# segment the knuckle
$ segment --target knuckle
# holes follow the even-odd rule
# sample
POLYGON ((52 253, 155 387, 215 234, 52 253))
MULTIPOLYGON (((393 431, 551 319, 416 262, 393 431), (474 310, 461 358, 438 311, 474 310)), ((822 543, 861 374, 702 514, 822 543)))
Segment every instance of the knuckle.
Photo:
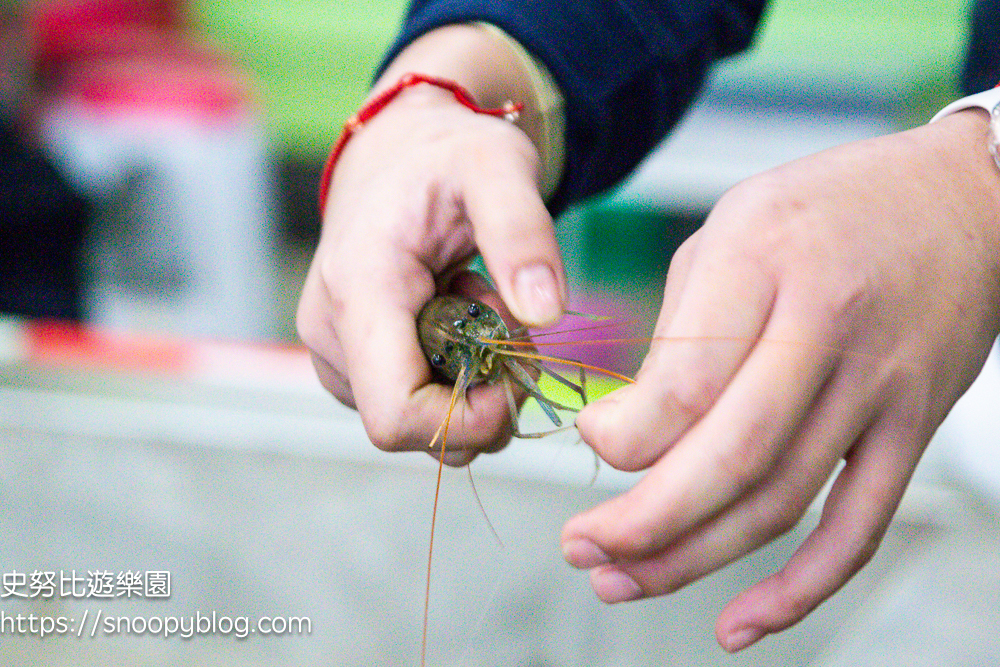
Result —
POLYGON ((367 435, 375 447, 386 452, 396 452, 405 449, 409 439, 409 432, 403 425, 402 421, 393 417, 387 412, 370 413, 361 415, 367 435))
POLYGON ((875 523, 866 522, 857 526, 847 538, 847 553, 851 555, 846 565, 849 576, 857 572, 869 562, 876 552, 882 540, 886 527, 875 523))
POLYGON ((700 237, 696 231, 695 233, 685 239, 678 247, 671 259, 670 265, 672 269, 676 265, 681 266, 689 264, 694 255, 698 245, 698 241, 700 237))
POLYGON ((318 283, 308 278, 296 311, 295 325, 299 339, 311 350, 318 352, 328 347, 331 341, 337 339, 335 322, 343 311, 344 303, 336 291, 330 289, 328 281, 324 280, 318 283))
POLYGON ((616 532, 608 538, 606 546, 609 552, 619 557, 632 558, 639 558, 650 555, 656 551, 658 544, 656 527, 650 525, 646 519, 627 514, 622 517, 616 532))
POLYGON ((795 264, 797 260, 816 251, 811 235, 803 235, 801 220, 810 216, 811 201, 803 196, 794 176, 787 170, 779 168, 752 177, 735 186, 721 199, 719 205, 723 211, 736 214, 735 218, 742 223, 727 226, 725 233, 739 235, 741 244, 733 246, 737 257, 759 259, 770 258, 772 266, 789 266, 795 264))
POLYGON ((776 600, 778 629, 782 629, 794 624, 810 613, 822 600, 819 593, 799 582, 793 582, 782 573, 778 573, 777 577, 780 584, 776 600))
POLYGON ((347 385, 338 375, 332 373, 314 357, 313 362, 313 366, 319 381, 322 387, 341 402, 344 403, 344 394, 349 392, 347 385))
POLYGON ((715 454, 715 465, 723 477, 732 481, 737 488, 743 489, 763 479, 769 472, 773 466, 775 454, 772 448, 767 445, 767 436, 762 434, 767 429, 755 421, 749 428, 749 433, 738 437, 725 446, 718 449, 715 454))
POLYGON ((351 409, 356 409, 356 405, 349 385, 345 384, 341 384, 332 388, 326 387, 329 392, 343 405, 351 409))
POLYGON ((461 169, 464 173, 482 176, 490 176, 512 170, 533 176, 537 175, 540 169, 540 161, 536 147, 527 135, 509 124, 490 122, 474 127, 463 133, 456 133, 454 139, 461 149, 450 147, 449 156, 458 156, 461 161, 461 169))
POLYGON ((795 624, 810 613, 826 598, 861 569, 872 557, 876 551, 885 530, 877 526, 862 527, 843 537, 843 547, 838 551, 843 555, 836 560, 827 564, 829 579, 828 583, 811 585, 807 582, 790 576, 784 571, 775 574, 778 584, 776 598, 776 607, 778 611, 775 630, 780 630, 795 624))
POLYGON ((321 318, 316 316, 315 312, 311 309, 302 304, 297 311, 296 320, 296 326, 298 337, 307 348, 314 351, 319 349, 327 334, 321 318))
POLYGON ((636 433, 628 433, 623 436, 613 440, 607 439, 595 446, 601 458, 616 469, 627 472, 636 472, 646 468, 651 463, 649 454, 645 451, 644 444, 636 433))
POLYGON ((697 374, 685 374, 673 381, 665 393, 662 401, 665 408, 682 419, 689 424, 698 420, 711 409, 719 393, 719 386, 706 375, 699 373, 697 374))
MULTIPOLYGON (((391 397, 379 396, 377 404, 372 402, 371 397, 358 403, 363 407, 359 410, 368 437, 376 448, 386 452, 427 451, 433 435, 433 430, 428 431, 425 415, 404 396, 391 397)), ((465 431, 462 418, 452 421, 447 438, 448 453, 471 449, 465 441, 465 431)), ((439 421, 433 419, 434 425, 430 429, 435 429, 439 421)), ((441 444, 440 439, 436 446, 441 444)))
MULTIPOLYGON (((511 437, 512 424, 506 413, 490 412, 474 408, 473 410, 465 410, 459 415, 453 414, 449 422, 449 431, 448 436, 449 446, 480 452, 488 452, 498 451, 507 445, 511 437)), ((407 423, 412 423, 412 419, 406 419, 407 423)))
POLYGON ((810 470, 787 468, 778 472, 755 492, 751 510, 764 542, 768 542, 788 533, 798 526, 813 500, 818 492, 822 479, 818 480, 812 475, 810 470))
POLYGON ((827 306, 834 316, 850 321, 869 307, 872 301, 872 291, 869 277, 859 270, 846 270, 837 272, 835 281, 831 282, 829 275, 825 278, 828 289, 827 306))
MULTIPOLYGON (((737 211, 742 212, 738 219, 754 223, 758 232, 762 232, 779 229, 783 226, 778 222, 788 218, 805 207, 805 202, 789 196, 789 189, 779 170, 770 170, 741 181, 722 196, 716 207, 724 212, 737 211), (760 227, 761 221, 769 223, 764 227, 760 227)), ((762 241, 770 240, 768 236, 757 233, 752 237, 762 241)), ((744 231, 750 230, 744 225, 744 231)))
POLYGON ((779 500, 768 510, 764 525, 768 527, 767 534, 769 541, 786 534, 794 529, 799 523, 804 513, 805 509, 801 503, 795 499, 779 500))
POLYGON ((833 347, 842 347, 851 335, 864 323, 873 309, 873 303, 876 297, 868 276, 858 267, 842 266, 837 272, 830 272, 821 278, 808 269, 804 269, 790 295, 797 305, 809 305, 799 311, 809 314, 808 325, 816 331, 822 333, 825 343, 833 347))
POLYGON ((648 442, 649 434, 630 425, 608 419, 592 419, 589 412, 581 412, 577 420, 577 427, 583 440, 594 449, 601 458, 616 469, 632 472, 643 469, 655 460, 649 452, 648 442))

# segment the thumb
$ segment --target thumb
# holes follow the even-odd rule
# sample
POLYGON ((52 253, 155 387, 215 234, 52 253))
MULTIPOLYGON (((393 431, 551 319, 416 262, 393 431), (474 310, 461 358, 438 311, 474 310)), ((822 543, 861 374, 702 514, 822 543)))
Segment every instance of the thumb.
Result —
POLYGON ((555 324, 562 316, 567 297, 565 274, 552 220, 541 198, 530 160, 517 151, 493 151, 488 157, 476 161, 474 169, 466 170, 464 188, 467 213, 474 230, 477 245, 501 296, 517 319, 524 324, 537 327, 555 324))

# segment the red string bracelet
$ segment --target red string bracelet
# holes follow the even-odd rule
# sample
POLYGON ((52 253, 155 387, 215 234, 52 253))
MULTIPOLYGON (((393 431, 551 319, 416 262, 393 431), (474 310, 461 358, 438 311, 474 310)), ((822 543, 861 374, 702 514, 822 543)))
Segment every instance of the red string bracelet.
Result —
POLYGON ((334 168, 343 150, 353 134, 382 110, 403 91, 410 87, 424 83, 450 91, 458 102, 476 113, 500 117, 512 122, 516 120, 524 105, 508 101, 501 108, 483 108, 478 105, 470 93, 456 82, 450 80, 414 73, 407 73, 396 84, 376 96, 345 122, 341 134, 330 153, 322 172, 319 187, 319 203, 321 215, 325 206, 334 168))

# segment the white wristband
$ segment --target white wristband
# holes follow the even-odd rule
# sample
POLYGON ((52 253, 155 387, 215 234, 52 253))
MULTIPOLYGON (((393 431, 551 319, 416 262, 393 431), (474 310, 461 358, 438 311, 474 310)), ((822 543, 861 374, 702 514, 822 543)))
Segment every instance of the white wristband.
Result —
POLYGON ((990 114, 989 128, 987 136, 987 146, 999 170, 1000 168, 1000 154, 998 154, 998 146, 1000 146, 1000 86, 962 98, 946 106, 933 117, 930 122, 932 123, 952 113, 971 108, 983 108, 990 114))

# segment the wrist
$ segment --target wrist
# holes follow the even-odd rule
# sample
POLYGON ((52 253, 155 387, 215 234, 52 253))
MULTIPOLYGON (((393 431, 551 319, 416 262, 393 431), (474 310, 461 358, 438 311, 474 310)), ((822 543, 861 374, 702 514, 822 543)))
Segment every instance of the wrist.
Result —
POLYGON ((406 73, 390 87, 379 91, 345 122, 340 136, 331 151, 320 178, 319 197, 320 210, 324 210, 330 189, 334 169, 352 137, 379 115, 384 122, 386 116, 381 113, 391 106, 398 110, 406 101, 412 109, 414 104, 433 107, 438 104, 440 116, 455 111, 455 106, 444 107, 441 96, 433 93, 406 97, 396 105, 391 104, 414 87, 427 86, 447 93, 457 104, 457 109, 499 118, 514 123, 518 118, 522 105, 509 101, 497 108, 484 108, 478 105, 472 95, 455 81, 418 73, 406 73))
MULTIPOLYGON (((516 124, 529 138, 540 156, 540 189, 554 190, 562 170, 562 121, 552 125, 549 113, 553 103, 544 86, 540 87, 528 55, 500 30, 484 24, 456 24, 435 29, 421 36, 399 53, 372 88, 369 99, 390 88, 407 72, 416 72, 454 81, 467 90, 482 107, 499 107, 510 100, 522 105, 516 124)), ((438 100, 448 104, 455 102, 438 91, 414 89, 406 92, 407 96, 429 95, 428 101, 438 100)))
POLYGON ((930 123, 934 123, 954 113, 969 109, 982 109, 988 113, 987 147, 998 169, 1000 169, 1000 129, 1000 84, 995 87, 957 100, 946 106, 931 119, 930 123))
POLYGON ((527 81, 514 58, 505 52, 492 36, 478 26, 458 24, 444 26, 425 33, 408 45, 396 56, 373 86, 372 96, 393 85, 407 72, 417 72, 454 81, 470 92, 483 106, 495 106, 509 99, 520 99, 530 93, 527 81))
POLYGON ((934 132, 941 142, 939 167, 951 173, 951 178, 961 183, 961 187, 964 192, 967 230, 983 243, 992 274, 1000 284, 1000 170, 987 146, 990 124, 990 113, 981 108, 970 107, 942 117, 922 129, 934 132))

